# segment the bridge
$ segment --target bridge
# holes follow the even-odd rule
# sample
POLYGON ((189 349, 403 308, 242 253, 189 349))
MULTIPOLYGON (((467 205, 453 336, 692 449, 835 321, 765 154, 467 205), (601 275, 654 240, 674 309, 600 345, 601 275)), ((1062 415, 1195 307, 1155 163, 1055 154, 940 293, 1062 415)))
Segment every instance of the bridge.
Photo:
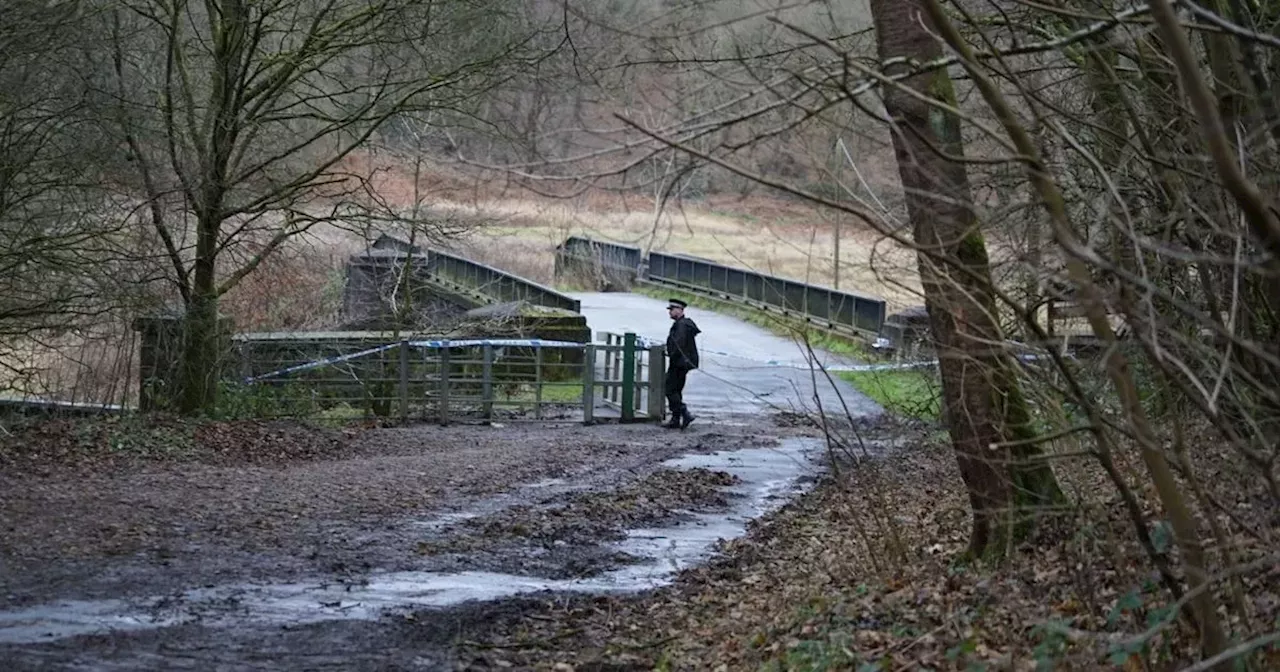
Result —
MULTIPOLYGON (((380 325, 310 333, 241 333, 230 336, 231 364, 223 374, 234 387, 249 388, 236 403, 250 405, 254 414, 273 415, 350 412, 436 418, 444 422, 475 416, 488 420, 563 417, 566 411, 589 422, 605 418, 654 421, 663 417, 663 345, 670 322, 663 302, 640 293, 612 291, 565 292, 443 250, 421 248, 385 234, 349 262, 344 313, 361 314, 361 306, 377 302, 383 276, 412 268, 414 284, 458 315, 473 316, 483 333, 460 334, 439 330, 413 333, 380 325)), ((879 411, 875 404, 839 378, 813 369, 859 367, 860 363, 823 352, 805 352, 800 344, 745 321, 715 311, 719 305, 735 305, 776 315, 853 338, 872 339, 884 328, 885 301, 874 297, 801 283, 682 255, 656 252, 644 255, 636 248, 572 237, 557 249, 556 268, 560 280, 590 278, 593 290, 645 287, 697 295, 688 314, 699 324, 702 367, 690 376, 685 399, 695 414, 706 416, 750 415, 767 409, 861 415, 879 411)), ((138 319, 135 327, 142 332, 139 376, 141 411, 164 407, 156 391, 168 389, 175 371, 176 316, 138 319)), ((14 400, 20 409, 61 412, 84 405, 14 400)), ((110 413, 123 408, 91 405, 110 413)))
MULTIPOLYGON (((377 301, 383 275, 413 267, 414 282, 477 315, 502 314, 524 322, 525 330, 498 334, 492 326, 458 338, 377 330, 300 334, 238 334, 245 382, 280 390, 280 404, 292 410, 321 395, 326 409, 342 405, 372 409, 376 414, 431 418, 445 422, 470 417, 501 421, 563 417, 566 411, 589 422, 605 419, 653 421, 663 418, 664 341, 670 324, 664 302, 640 293, 612 291, 565 292, 443 250, 421 248, 384 234, 348 264, 348 312, 377 301), (548 321, 558 321, 558 330, 547 330, 548 321)), ((800 283, 678 255, 654 253, 643 258, 639 250, 574 237, 559 247, 555 266, 560 280, 592 278, 591 289, 628 289, 640 285, 698 295, 688 314, 700 325, 701 368, 691 374, 684 398, 695 414, 725 418, 775 410, 863 415, 880 410, 873 402, 838 377, 821 370, 866 366, 825 352, 808 352, 799 343, 715 310, 719 305, 738 304, 855 338, 870 339, 882 328, 886 303, 878 298, 800 283)))
POLYGON ((555 266, 557 278, 584 280, 602 288, 628 288, 640 285, 669 288, 778 315, 852 337, 871 339, 880 336, 886 320, 886 302, 881 298, 859 293, 838 290, 730 266, 687 255, 659 252, 644 253, 635 247, 572 236, 558 247, 555 266))
MULTIPOLYGON (((275 370, 250 372, 264 381, 282 372, 375 355, 375 365, 349 375, 357 397, 342 400, 348 404, 373 403, 385 414, 438 416, 443 423, 458 417, 459 409, 479 409, 480 418, 494 420, 496 408, 523 409, 500 417, 544 419, 546 407, 573 407, 587 423, 605 417, 652 421, 662 417, 663 346, 669 323, 661 297, 666 291, 695 296, 690 314, 703 330, 698 341, 704 364, 691 376, 685 399, 695 413, 725 416, 754 414, 766 409, 858 415, 878 413, 877 405, 831 372, 931 363, 869 364, 823 352, 806 351, 801 344, 716 310, 724 306, 754 311, 875 345, 909 346, 924 335, 927 319, 922 310, 886 317, 886 302, 879 297, 829 288, 724 265, 710 260, 664 252, 643 253, 639 248, 572 236, 556 248, 556 280, 592 290, 573 292, 548 287, 447 251, 418 248, 384 235, 371 247, 383 256, 366 257, 349 268, 348 290, 361 286, 360 273, 412 265, 431 289, 474 307, 477 315, 512 305, 537 308, 532 323, 561 318, 561 337, 534 332, 535 340, 472 338, 456 341, 421 335, 396 335, 402 342, 388 344, 389 332, 339 332, 315 336, 311 344, 283 335, 305 358, 274 362, 275 370)), ((250 350, 279 335, 240 335, 241 346, 250 350)))
MULTIPOLYGON (((884 328, 886 304, 881 298, 808 284, 682 255, 655 252, 645 255, 639 249, 572 236, 556 249, 556 279, 582 282, 597 290, 622 290, 644 285, 652 289, 668 289, 705 298, 706 302, 695 301, 689 313, 703 331, 698 340, 703 366, 689 377, 685 401, 696 414, 740 415, 772 409, 800 412, 824 411, 860 415, 879 411, 875 404, 839 378, 814 370, 815 363, 826 368, 856 368, 860 363, 824 352, 806 352, 800 344, 745 321, 715 312, 717 305, 736 305, 869 342, 884 328)), ((661 396, 649 393, 661 383, 660 372, 651 371, 650 362, 657 362, 670 324, 663 302, 643 294, 620 291, 563 292, 450 253, 410 248, 407 243, 383 235, 371 247, 400 254, 420 254, 429 277, 454 289, 493 302, 520 301, 550 309, 577 313, 585 318, 595 366, 593 381, 605 406, 594 412, 650 419, 661 415, 661 396), (628 356, 622 335, 635 334, 636 350, 628 356)))

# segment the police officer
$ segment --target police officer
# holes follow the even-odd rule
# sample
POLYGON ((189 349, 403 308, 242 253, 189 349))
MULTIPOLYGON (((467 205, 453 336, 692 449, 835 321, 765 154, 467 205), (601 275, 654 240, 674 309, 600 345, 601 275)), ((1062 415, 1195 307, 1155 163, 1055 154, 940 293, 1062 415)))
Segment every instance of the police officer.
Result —
POLYGON ((666 351, 669 361, 665 382, 665 393, 672 418, 665 427, 684 429, 695 419, 683 402, 683 392, 688 372, 699 367, 699 358, 695 338, 701 332, 696 324, 683 314, 688 303, 672 297, 669 301, 667 308, 669 316, 673 321, 666 342, 666 351))

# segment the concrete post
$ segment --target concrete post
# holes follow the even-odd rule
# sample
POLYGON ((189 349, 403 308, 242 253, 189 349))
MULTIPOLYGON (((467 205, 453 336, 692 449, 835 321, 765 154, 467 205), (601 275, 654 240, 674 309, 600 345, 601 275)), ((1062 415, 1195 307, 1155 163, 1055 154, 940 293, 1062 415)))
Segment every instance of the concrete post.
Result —
POLYGON ((649 419, 660 422, 664 419, 665 397, 664 391, 665 385, 665 346, 661 345, 649 347, 649 366, 648 387, 649 391, 648 408, 649 419))
POLYGON ((587 343, 584 347, 583 386, 583 404, 584 424, 589 425, 594 423, 595 388, 594 384, 595 374, 595 346, 587 343))

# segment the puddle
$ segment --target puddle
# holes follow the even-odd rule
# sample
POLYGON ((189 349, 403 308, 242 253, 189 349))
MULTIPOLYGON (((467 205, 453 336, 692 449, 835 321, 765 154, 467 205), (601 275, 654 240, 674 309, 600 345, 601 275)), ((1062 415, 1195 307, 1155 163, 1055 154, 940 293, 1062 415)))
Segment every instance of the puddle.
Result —
MULTIPOLYGON (((556 580, 489 572, 373 572, 358 583, 310 582, 229 585, 195 589, 178 594, 141 600, 64 601, 22 610, 0 612, 0 644, 36 643, 80 635, 155 628, 192 623, 208 625, 283 624, 296 625, 330 620, 369 619, 420 608, 443 608, 474 600, 495 600, 540 591, 599 593, 637 592, 668 584, 678 571, 703 562, 715 553, 717 542, 743 536, 748 522, 778 508, 811 485, 822 440, 792 438, 773 448, 756 448, 686 456, 661 463, 664 467, 685 469, 699 467, 730 472, 742 481, 727 490, 739 493, 728 513, 694 514, 680 524, 664 527, 629 530, 625 539, 604 546, 639 557, 644 561, 578 580, 556 580)), ((420 524, 431 527, 453 523, 482 514, 470 511, 442 516, 420 524)), ((530 486, 545 490, 569 485, 561 481, 530 486)))

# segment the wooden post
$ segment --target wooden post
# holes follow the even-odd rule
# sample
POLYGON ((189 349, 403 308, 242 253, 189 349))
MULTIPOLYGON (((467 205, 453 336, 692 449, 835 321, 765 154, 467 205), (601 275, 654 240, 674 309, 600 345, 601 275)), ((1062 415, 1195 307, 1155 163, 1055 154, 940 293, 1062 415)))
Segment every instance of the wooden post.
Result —
POLYGON ((635 393, 636 361, 635 350, 636 334, 629 332, 623 335, 622 370, 622 385, 620 402, 623 421, 634 421, 635 409, 635 393))
POLYGON ((482 372, 482 414, 485 419, 491 419, 493 408, 493 364, 494 354, 492 345, 486 343, 482 348, 483 357, 482 372))
POLYGON ((449 387, 450 349, 447 341, 445 341, 440 348, 440 380, 439 403, 439 420, 442 425, 448 424, 449 416, 448 405, 449 407, 449 387))
POLYGON ((254 374, 253 370, 250 345, 246 342, 241 342, 236 345, 236 351, 239 358, 239 363, 240 377, 242 381, 249 378, 254 374))
POLYGON ((419 370, 421 371, 422 381, 421 399, 422 401, 422 418, 425 419, 428 413, 428 408, 427 399, 429 395, 428 390, 429 373, 430 367, 429 363, 430 355, 430 348, 426 347, 417 348, 421 354, 421 358, 419 370))
MULTIPOLYGON (((611 346, 613 345, 613 334, 609 332, 605 332, 603 341, 605 346, 603 361, 602 381, 612 381, 612 362, 614 354, 611 346)), ((606 386, 603 392, 604 398, 609 401, 613 401, 613 390, 606 386)))
POLYGON ((583 385, 583 404, 584 424, 589 425, 594 423, 594 412, 595 392, 594 388, 595 368, 595 348, 593 344, 586 344, 584 348, 583 385))
POLYGON ((543 355, 542 345, 536 345, 535 351, 535 419, 542 419, 543 415, 542 397, 543 391, 543 377, 542 373, 543 355))
POLYGON ((651 420, 660 422, 664 419, 665 393, 665 345, 656 345, 649 348, 649 385, 648 414, 651 420))
POLYGON ((409 342, 403 339, 400 344, 399 359, 399 390, 400 416, 402 421, 407 420, 409 412, 409 342))

